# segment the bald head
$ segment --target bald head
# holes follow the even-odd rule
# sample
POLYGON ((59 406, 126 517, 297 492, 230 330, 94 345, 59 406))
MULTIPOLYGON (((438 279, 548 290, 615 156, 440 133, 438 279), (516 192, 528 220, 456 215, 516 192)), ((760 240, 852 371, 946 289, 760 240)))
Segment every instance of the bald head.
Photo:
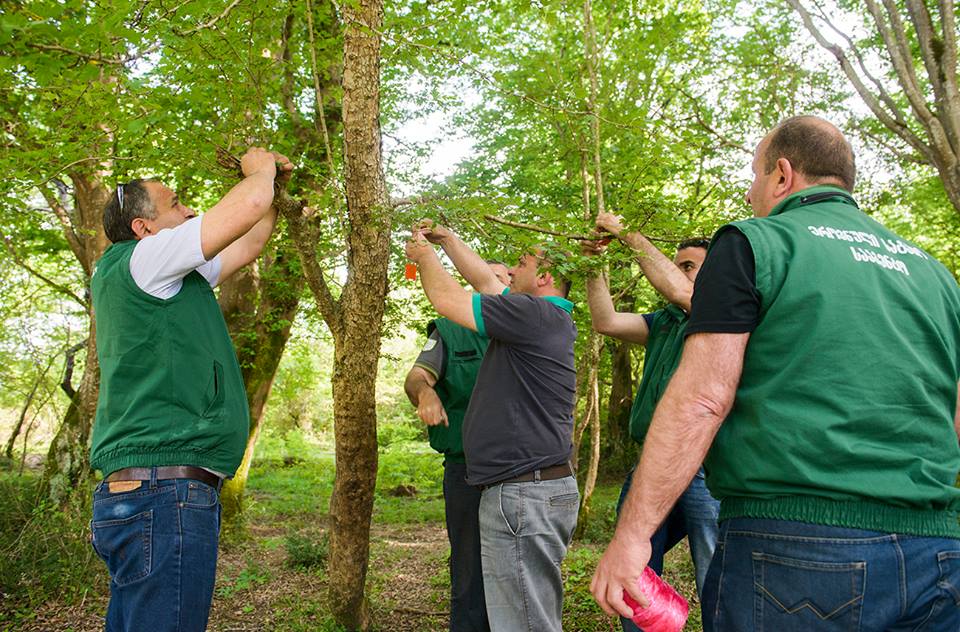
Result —
POLYGON ((767 135, 763 163, 766 174, 773 171, 779 159, 784 158, 789 161, 794 169, 812 184, 835 184, 853 193, 856 174, 855 162, 852 147, 837 127, 825 120, 814 116, 796 116, 783 121, 767 135))

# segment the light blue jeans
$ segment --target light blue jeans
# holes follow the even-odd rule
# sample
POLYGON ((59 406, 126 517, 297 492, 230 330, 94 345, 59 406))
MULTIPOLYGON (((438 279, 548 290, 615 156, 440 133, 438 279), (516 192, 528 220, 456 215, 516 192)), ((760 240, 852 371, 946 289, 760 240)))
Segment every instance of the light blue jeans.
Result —
MULTIPOLYGON (((662 574, 665 554, 687 536, 695 571, 695 577, 698 596, 702 595, 707 573, 713 556, 718 537, 718 519, 720 503, 711 496, 705 484, 703 467, 701 467, 687 488, 677 501, 670 513, 651 539, 651 557, 648 564, 658 575, 662 574)), ((626 477, 617 507, 618 515, 631 486, 634 469, 626 477)), ((624 632, 636 632, 640 629, 630 620, 621 617, 621 624, 624 632)))
POLYGON ((575 478, 571 476, 550 481, 507 483, 491 486, 483 491, 480 506, 480 529, 482 564, 487 611, 491 632, 551 632, 561 630, 563 589, 561 566, 577 522, 580 497, 575 478))
POLYGON ((708 574, 702 602, 704 632, 875 632, 957 632, 960 628, 960 539, 913 536, 777 520, 736 518, 723 521, 716 553, 708 574))

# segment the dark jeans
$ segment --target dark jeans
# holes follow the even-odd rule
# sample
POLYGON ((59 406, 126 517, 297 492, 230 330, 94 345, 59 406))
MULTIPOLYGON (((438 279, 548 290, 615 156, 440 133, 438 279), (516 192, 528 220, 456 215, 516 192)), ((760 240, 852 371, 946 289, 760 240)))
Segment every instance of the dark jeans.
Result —
POLYGON ((450 544, 449 566, 451 582, 450 608, 451 612, 449 630, 453 632, 488 632, 489 628, 484 597, 479 524, 480 489, 465 483, 466 464, 445 461, 443 487, 447 533, 450 544))
POLYGON ((106 617, 105 632, 202 632, 206 627, 214 586, 220 523, 218 491, 197 480, 178 479, 144 481, 139 489, 111 494, 105 481, 95 489, 92 524, 93 548, 106 563, 111 577, 111 596, 106 617))
POLYGON ((736 631, 815 632, 957 632, 960 628, 960 539, 909 536, 788 521, 738 518, 722 522, 716 553, 709 570, 702 604, 704 632, 736 631))
MULTIPOLYGON (((717 521, 720 503, 711 496, 705 485, 703 468, 701 467, 689 485, 651 539, 651 558, 648 564, 658 575, 662 574, 665 554, 685 537, 688 538, 692 559, 694 563, 697 594, 701 595, 718 537, 718 525, 717 521)), ((634 469, 626 477, 617 506, 618 515, 631 485, 634 469)), ((621 624, 624 632, 637 632, 639 629, 631 620, 621 617, 621 624)))

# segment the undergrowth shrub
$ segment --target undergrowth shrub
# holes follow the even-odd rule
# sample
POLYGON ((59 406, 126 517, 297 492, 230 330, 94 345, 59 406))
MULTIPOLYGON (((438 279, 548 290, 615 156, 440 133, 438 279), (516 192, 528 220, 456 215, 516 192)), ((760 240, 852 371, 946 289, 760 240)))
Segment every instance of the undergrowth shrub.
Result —
POLYGON ((107 590, 108 576, 90 544, 91 493, 86 485, 75 491, 62 508, 54 505, 40 495, 41 488, 38 476, 0 473, 0 620, 20 621, 30 617, 36 606, 56 595, 68 602, 79 600, 88 593, 98 594, 107 590))

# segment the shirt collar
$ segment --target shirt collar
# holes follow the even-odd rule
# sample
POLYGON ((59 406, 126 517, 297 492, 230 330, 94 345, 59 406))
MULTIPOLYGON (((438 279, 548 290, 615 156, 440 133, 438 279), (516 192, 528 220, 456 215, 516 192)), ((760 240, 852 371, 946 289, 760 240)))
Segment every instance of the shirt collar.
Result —
POLYGON ((552 304, 569 313, 571 313, 574 305, 575 304, 567 299, 561 297, 555 296, 545 296, 544 299, 552 304))
POLYGON ((856 202, 849 192, 839 187, 830 185, 820 185, 807 188, 790 195, 782 201, 767 216, 773 216, 803 206, 828 199, 832 201, 844 203, 859 208, 856 202))

